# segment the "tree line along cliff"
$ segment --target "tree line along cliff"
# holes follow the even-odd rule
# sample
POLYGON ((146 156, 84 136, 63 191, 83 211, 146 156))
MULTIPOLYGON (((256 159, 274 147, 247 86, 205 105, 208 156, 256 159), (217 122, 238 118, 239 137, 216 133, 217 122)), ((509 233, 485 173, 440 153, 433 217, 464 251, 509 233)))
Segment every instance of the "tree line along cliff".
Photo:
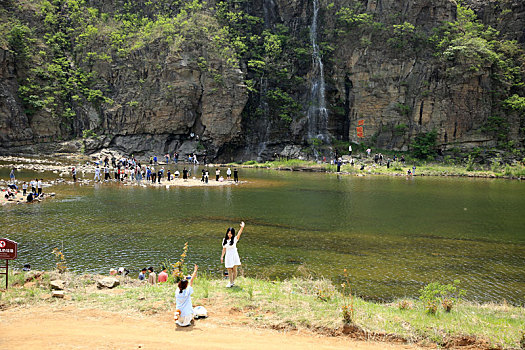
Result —
POLYGON ((395 150, 410 150, 417 140, 430 138, 436 152, 457 152, 476 149, 510 153, 521 160, 525 134, 525 4, 518 0, 483 1, 479 0, 209 0, 149 0, 0 0, 0 151, 5 152, 39 152, 57 149, 62 141, 77 139, 83 142, 69 142, 63 151, 91 151, 107 147, 134 154, 174 152, 207 154, 208 159, 227 160, 269 159, 276 154, 307 155, 331 145, 351 143, 395 150), (330 136, 319 138, 311 132, 316 126, 307 111, 319 102, 313 98, 318 67, 313 59, 312 34, 315 38, 323 74, 323 96, 327 117, 324 133, 330 136), (317 27, 311 31, 315 15, 317 27))

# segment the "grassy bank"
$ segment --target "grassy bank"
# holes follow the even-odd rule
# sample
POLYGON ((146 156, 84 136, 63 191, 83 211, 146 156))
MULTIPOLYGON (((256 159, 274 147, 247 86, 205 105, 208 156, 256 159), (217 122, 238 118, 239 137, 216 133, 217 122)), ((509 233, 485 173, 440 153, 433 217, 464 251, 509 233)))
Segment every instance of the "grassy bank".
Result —
MULTIPOLYGON (((525 178, 525 166, 520 164, 512 165, 493 165, 489 167, 484 167, 474 164, 469 164, 463 165, 442 163, 426 162, 410 159, 402 163, 398 161, 392 162, 389 168, 384 164, 382 165, 376 164, 371 158, 356 158, 353 166, 349 164, 342 165, 340 169, 341 173, 360 175, 374 174, 375 175, 406 175, 408 170, 416 165, 416 176, 450 176, 473 177, 500 178, 525 178), (360 169, 364 164, 364 170, 360 169)), ((249 161, 242 164, 243 167, 263 168, 279 170, 304 171, 337 172, 336 166, 326 163, 295 159, 288 160, 279 160, 260 163, 253 161, 249 161)))
MULTIPOLYGON (((482 348, 520 349, 525 327, 525 309, 504 304, 478 304, 460 301, 449 313, 439 310, 436 315, 427 314, 423 305, 419 300, 404 300, 386 304, 370 302, 355 297, 353 304, 355 328, 351 330, 351 336, 363 338, 388 339, 398 339, 430 345, 475 344, 482 348)), ((242 277, 238 279, 238 286, 230 289, 225 288, 225 281, 201 274, 195 282, 194 305, 205 305, 211 317, 227 314, 242 315, 241 322, 248 326, 287 329, 306 328, 330 335, 339 335, 343 333, 343 321, 340 307, 349 301, 330 281, 299 278, 282 281, 271 281, 242 277)), ((21 305, 34 305, 44 303, 60 306, 66 303, 74 303, 79 307, 92 307, 122 312, 150 314, 173 309, 175 284, 166 284, 151 286, 131 278, 120 277, 121 285, 111 290, 96 288, 96 280, 102 276, 66 274, 47 272, 35 279, 23 273, 10 277, 10 289, 1 293, 0 310, 21 305), (50 298, 50 281, 58 278, 66 281, 66 299, 50 298)), ((6 282, 1 278, 0 287, 6 282)))

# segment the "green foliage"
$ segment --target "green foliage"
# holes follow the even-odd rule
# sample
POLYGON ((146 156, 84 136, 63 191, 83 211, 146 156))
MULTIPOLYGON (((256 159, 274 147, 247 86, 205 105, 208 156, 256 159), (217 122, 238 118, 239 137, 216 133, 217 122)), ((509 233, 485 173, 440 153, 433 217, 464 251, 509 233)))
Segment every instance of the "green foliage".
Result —
POLYGON ((479 22, 473 10, 459 3, 457 9, 457 20, 453 22, 447 22, 441 27, 436 29, 434 34, 429 41, 434 44, 437 51, 437 56, 448 64, 447 73, 452 77, 475 74, 483 70, 490 69, 494 79, 502 84, 501 88, 507 90, 512 87, 518 87, 523 86, 522 77, 520 66, 523 62, 523 49, 514 41, 505 40, 500 38, 500 33, 491 27, 486 27, 479 22))
POLYGON ((426 37, 424 33, 418 30, 412 23, 406 21, 401 24, 394 24, 392 27, 393 31, 393 35, 386 42, 393 48, 399 50, 419 51, 422 47, 422 45, 425 41, 426 37))
POLYGON ((412 108, 409 106, 405 104, 398 102, 397 104, 396 102, 395 108, 398 112, 400 115, 407 116, 411 114, 412 108))
POLYGON ((475 160, 475 156, 474 156, 471 154, 469 154, 467 158, 466 165, 466 171, 474 171, 475 160))
POLYGON ((373 18, 373 15, 366 13, 362 13, 360 5, 352 7, 342 7, 336 14, 338 20, 349 28, 358 27, 373 27, 376 23, 373 18))
POLYGON ((82 136, 84 139, 88 138, 92 138, 97 137, 97 135, 93 130, 89 129, 82 131, 82 136))
POLYGON ((401 136, 405 134, 409 126, 404 123, 400 123, 394 127, 394 134, 398 136, 401 136))
POLYGON ((298 115, 301 109, 300 105, 286 92, 278 88, 268 91, 266 95, 267 96, 270 109, 271 112, 279 117, 283 121, 288 123, 292 121, 294 116, 298 115))
POLYGON ((310 144, 314 147, 318 148, 318 147, 322 146, 323 142, 321 139, 317 138, 313 138, 309 140, 310 144))
POLYGON ((525 97, 520 96, 516 94, 513 94, 512 96, 508 98, 504 101, 504 105, 508 108, 517 111, 521 113, 525 113, 525 97))
POLYGON ((31 45, 34 45, 35 40, 32 36, 32 31, 28 26, 20 24, 14 24, 11 28, 7 35, 7 40, 10 50, 13 54, 16 60, 17 64, 25 63, 30 59, 31 55, 31 45))
POLYGON ((432 282, 420 290, 420 295, 419 299, 423 302, 426 312, 430 314, 436 314, 440 303, 446 311, 450 312, 454 304, 462 298, 465 294, 465 290, 459 288, 460 280, 454 280, 452 284, 448 284, 444 285, 437 282, 432 282))
POLYGON ((508 122, 505 117, 500 116, 496 115, 497 116, 492 116, 488 118, 485 124, 481 127, 481 131, 487 134, 495 137, 498 142, 502 142, 507 140, 510 126, 508 122))
POLYGON ((417 135, 411 145, 411 152, 412 156, 418 159, 429 159, 434 157, 437 153, 436 149, 437 131, 433 129, 433 131, 426 133, 422 133, 417 135))

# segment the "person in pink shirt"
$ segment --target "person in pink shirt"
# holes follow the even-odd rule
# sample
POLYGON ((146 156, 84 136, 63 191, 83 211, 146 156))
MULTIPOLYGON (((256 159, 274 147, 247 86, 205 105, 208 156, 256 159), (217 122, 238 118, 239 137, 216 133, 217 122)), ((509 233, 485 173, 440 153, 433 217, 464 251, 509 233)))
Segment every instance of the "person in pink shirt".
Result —
POLYGON ((164 266, 162 269, 162 272, 159 273, 158 278, 158 282, 160 283, 167 282, 168 274, 167 275, 167 270, 164 266))

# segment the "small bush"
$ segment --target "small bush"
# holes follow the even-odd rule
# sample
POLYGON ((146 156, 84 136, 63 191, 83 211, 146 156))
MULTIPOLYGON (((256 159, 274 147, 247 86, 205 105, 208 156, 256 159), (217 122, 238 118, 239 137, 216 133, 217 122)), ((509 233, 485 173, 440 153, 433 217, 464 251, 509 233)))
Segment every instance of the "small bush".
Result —
POLYGON ((408 310, 413 308, 413 303, 405 299, 404 300, 400 300, 398 303, 398 308, 401 310, 408 310))
POLYGON ((352 293, 351 286, 347 269, 344 269, 343 275, 344 277, 344 281, 341 285, 342 289, 343 303, 341 307, 342 314, 343 320, 346 324, 350 324, 354 322, 355 318, 354 297, 352 293))
POLYGON ((52 252, 55 256, 56 262, 56 267, 58 272, 63 273, 67 271, 67 266, 64 254, 57 248, 54 248, 52 252))
POLYGON ((436 314, 440 304, 442 305, 446 312, 450 312, 454 304, 464 296, 465 291, 459 288, 460 280, 456 280, 451 284, 444 285, 437 282, 432 282, 420 290, 420 299, 423 303, 427 313, 432 314, 436 314))
POLYGON ((414 140, 411 145, 411 152, 413 157, 420 159, 431 159, 435 157, 437 153, 436 149, 437 131, 433 129, 433 131, 426 133, 422 133, 416 136, 414 140))
POLYGON ((333 288, 329 288, 332 286, 330 285, 323 285, 320 287, 318 287, 317 291, 317 295, 318 299, 319 299, 326 302, 327 301, 331 300, 335 294, 335 290, 333 288))
POLYGON ((89 129, 87 130, 83 130, 82 132, 82 136, 85 140, 87 138, 92 138, 97 136, 97 135, 93 130, 89 129))

